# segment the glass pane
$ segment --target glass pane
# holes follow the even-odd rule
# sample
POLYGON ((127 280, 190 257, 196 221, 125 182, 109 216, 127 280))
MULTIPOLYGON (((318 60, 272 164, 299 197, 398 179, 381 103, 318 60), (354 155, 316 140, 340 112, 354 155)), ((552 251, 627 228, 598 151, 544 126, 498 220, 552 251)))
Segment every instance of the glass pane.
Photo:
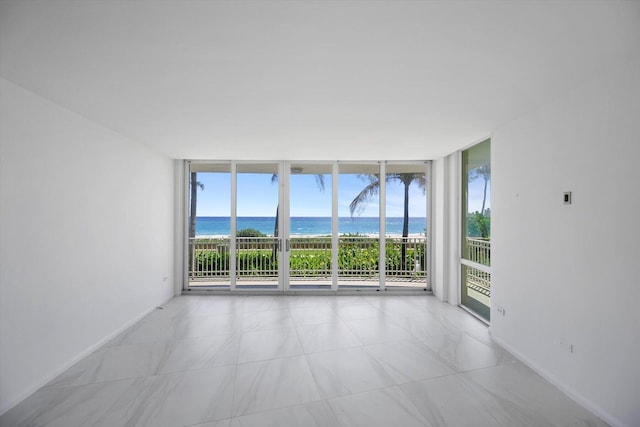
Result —
POLYGON ((338 285, 339 289, 361 288, 379 288, 379 230, 380 226, 379 207, 379 186, 380 182, 379 165, 375 164, 341 164, 339 168, 339 192, 338 199, 339 221, 338 285))
POLYGON ((228 288, 230 284, 229 255, 230 231, 230 192, 231 178, 229 165, 216 165, 194 164, 191 168, 189 183, 189 287, 205 287, 228 288))
POLYGON ((332 230, 332 169, 331 164, 291 164, 290 187, 290 250, 289 254, 290 278, 290 289, 330 289, 332 281, 332 246, 331 234, 332 230))
POLYGON ((469 266, 462 265, 462 277, 464 285, 463 300, 463 305, 472 310, 482 317, 488 320, 490 319, 490 306, 491 284, 491 274, 469 266))
MULTIPOLYGON (((478 264, 490 266, 491 242, 491 205, 490 201, 491 183, 490 139, 462 152, 462 243, 462 258, 478 264)), ((462 304, 489 320, 490 292, 490 276, 475 268, 462 266, 462 304), (484 274, 481 285, 477 279, 480 273, 484 274), (478 292, 478 286, 481 286, 484 292, 478 292)))
POLYGON ((388 164, 386 168, 386 266, 385 286, 389 288, 426 288, 426 243, 426 222, 427 202, 425 164, 412 165, 402 164, 388 164))
POLYGON ((252 288, 267 289, 278 288, 278 266, 280 255, 278 243, 279 231, 279 205, 278 164, 238 164, 237 169, 237 195, 236 200, 237 206, 236 257, 236 288, 252 288))

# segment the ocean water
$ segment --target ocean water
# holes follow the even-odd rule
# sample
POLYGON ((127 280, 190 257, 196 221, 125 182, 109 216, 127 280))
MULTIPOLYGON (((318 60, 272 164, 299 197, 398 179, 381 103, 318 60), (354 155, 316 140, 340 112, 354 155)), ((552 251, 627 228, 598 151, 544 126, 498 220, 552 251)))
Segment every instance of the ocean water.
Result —
MULTIPOLYGON (((331 217, 291 217, 291 235, 331 235, 331 217)), ((379 219, 367 217, 339 217, 339 234, 377 234, 379 230, 379 219)), ((196 236, 219 235, 230 235, 230 217, 196 217, 196 236)), ((267 235, 274 235, 274 229, 275 217, 237 217, 237 229, 253 228, 267 235)), ((403 217, 391 217, 386 219, 386 235, 402 235, 403 217)), ((409 218, 409 234, 425 234, 425 218, 409 218)))

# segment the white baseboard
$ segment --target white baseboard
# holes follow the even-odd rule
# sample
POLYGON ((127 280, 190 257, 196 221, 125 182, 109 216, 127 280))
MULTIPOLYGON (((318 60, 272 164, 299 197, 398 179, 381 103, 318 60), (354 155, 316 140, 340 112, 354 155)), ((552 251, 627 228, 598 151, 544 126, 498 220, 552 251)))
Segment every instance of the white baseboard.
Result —
MULTIPOLYGON (((7 402, 0 403, 0 416, 7 412, 47 384, 61 374, 78 362, 98 349, 155 310, 157 306, 153 306, 140 314, 116 330, 84 350, 64 364, 61 367, 45 377, 13 399, 7 402)), ((162 305, 169 301, 173 296, 167 300, 162 305)))
POLYGON ((589 399, 586 398, 564 383, 534 362, 512 347, 499 338, 491 334, 493 340, 524 364, 542 377, 579 404, 609 424, 613 427, 623 427, 626 425, 589 399))

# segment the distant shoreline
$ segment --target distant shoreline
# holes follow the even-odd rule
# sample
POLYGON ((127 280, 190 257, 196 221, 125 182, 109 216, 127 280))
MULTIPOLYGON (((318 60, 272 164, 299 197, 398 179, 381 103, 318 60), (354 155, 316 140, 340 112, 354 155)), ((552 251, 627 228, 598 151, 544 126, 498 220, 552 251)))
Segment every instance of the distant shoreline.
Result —
MULTIPOLYGON (((240 230, 252 229, 268 236, 274 236, 275 217, 238 217, 233 227, 229 217, 196 217, 196 236, 228 236, 232 229, 240 230)), ((309 237, 329 236, 333 231, 332 217, 291 217, 289 224, 286 228, 292 236, 309 237)), ((340 218, 338 225, 338 234, 345 235, 377 236, 381 225, 379 217, 360 217, 356 216, 352 218, 340 218)), ((405 225, 403 217, 387 217, 385 231, 388 236, 401 237, 405 225)), ((423 236, 427 227, 427 219, 423 217, 409 217, 408 232, 411 236, 423 236)), ((284 228, 280 231, 281 235, 284 228)))

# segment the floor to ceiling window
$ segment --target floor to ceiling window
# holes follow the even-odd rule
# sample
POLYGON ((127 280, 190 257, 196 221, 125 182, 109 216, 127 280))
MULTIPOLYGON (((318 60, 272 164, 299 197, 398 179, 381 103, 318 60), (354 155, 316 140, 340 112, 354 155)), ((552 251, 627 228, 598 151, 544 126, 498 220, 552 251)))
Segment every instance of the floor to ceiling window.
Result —
POLYGON ((188 248, 185 260, 188 266, 184 289, 198 289, 323 291, 394 290, 428 290, 428 216, 429 162, 197 162, 187 162, 187 186, 188 248))
POLYGON ((462 152, 462 221, 461 228, 462 232, 461 253, 461 304, 487 320, 490 320, 491 269, 491 183, 490 140, 487 140, 462 152))
POLYGON ((385 191, 386 205, 385 209, 386 219, 385 229, 386 233, 385 248, 385 278, 384 283, 387 288, 404 288, 413 286, 424 281, 426 277, 427 256, 427 206, 427 180, 424 164, 414 164, 388 163, 386 167, 386 186, 385 191))
POLYGON ((235 268, 231 268, 231 244, 232 228, 231 199, 231 164, 199 164, 193 163, 190 168, 188 176, 189 204, 187 217, 188 221, 188 242, 187 246, 188 282, 191 287, 229 288, 231 283, 231 276, 235 274, 235 268))

